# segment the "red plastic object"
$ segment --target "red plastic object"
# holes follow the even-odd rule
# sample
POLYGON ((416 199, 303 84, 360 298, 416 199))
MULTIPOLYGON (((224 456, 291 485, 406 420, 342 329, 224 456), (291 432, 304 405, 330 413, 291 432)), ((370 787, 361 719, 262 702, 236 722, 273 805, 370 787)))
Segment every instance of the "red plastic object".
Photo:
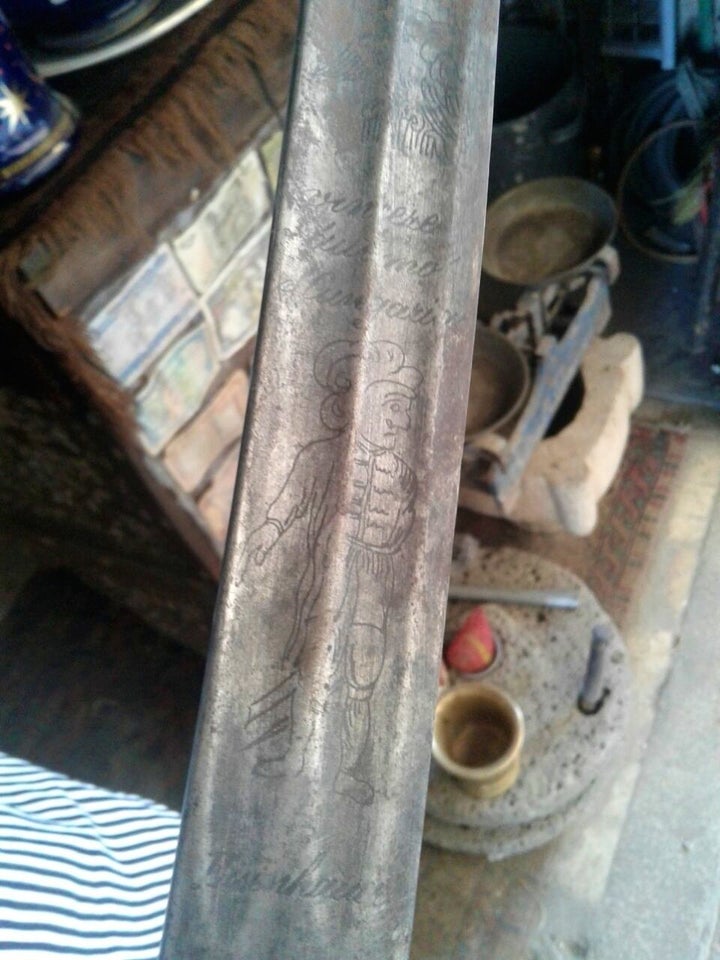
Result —
POLYGON ((482 607, 478 606, 470 612, 445 649, 444 658, 449 667, 462 673, 477 673, 488 669, 496 657, 497 649, 490 625, 482 607))

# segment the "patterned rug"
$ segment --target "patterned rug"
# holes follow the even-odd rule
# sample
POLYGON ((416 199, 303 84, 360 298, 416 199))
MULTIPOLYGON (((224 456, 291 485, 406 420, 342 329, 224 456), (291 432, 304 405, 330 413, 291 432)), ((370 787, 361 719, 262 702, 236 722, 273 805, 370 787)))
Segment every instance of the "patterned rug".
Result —
POLYGON ((474 534, 485 545, 509 545, 535 552, 566 567, 583 579, 595 594, 603 607, 621 628, 625 625, 637 594, 660 520, 682 460, 687 440, 686 434, 638 422, 633 425, 626 452, 615 480, 600 504, 598 525, 590 537, 580 538, 567 534, 539 534, 521 530, 508 522, 476 515, 466 510, 459 511, 457 529, 474 534))

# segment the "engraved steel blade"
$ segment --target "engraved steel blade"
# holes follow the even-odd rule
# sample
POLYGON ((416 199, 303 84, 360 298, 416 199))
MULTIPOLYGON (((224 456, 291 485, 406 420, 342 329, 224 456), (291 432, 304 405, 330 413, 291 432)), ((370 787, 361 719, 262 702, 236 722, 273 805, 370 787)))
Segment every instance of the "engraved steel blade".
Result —
POLYGON ((408 954, 414 904, 472 352, 484 224, 497 28, 498 0, 310 0, 304 5, 252 393, 162 953, 165 960, 337 960, 392 960, 408 954))

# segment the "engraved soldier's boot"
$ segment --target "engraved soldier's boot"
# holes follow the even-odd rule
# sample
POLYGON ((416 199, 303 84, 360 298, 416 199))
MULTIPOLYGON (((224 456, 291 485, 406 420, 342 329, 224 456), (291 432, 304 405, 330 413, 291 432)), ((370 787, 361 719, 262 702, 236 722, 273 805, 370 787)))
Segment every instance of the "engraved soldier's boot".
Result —
POLYGON ((357 691, 348 695, 346 700, 341 741, 341 755, 340 766, 334 784, 335 792, 351 799, 361 805, 371 805, 374 798, 374 789, 369 780, 367 751, 370 728, 370 696, 372 691, 357 691))
POLYGON ((254 748, 255 754, 254 772, 260 776, 273 777, 295 776, 302 771, 304 764, 304 742, 298 734, 295 702, 297 690, 297 672, 285 678, 276 686, 251 705, 245 731, 247 738, 247 749, 254 748))

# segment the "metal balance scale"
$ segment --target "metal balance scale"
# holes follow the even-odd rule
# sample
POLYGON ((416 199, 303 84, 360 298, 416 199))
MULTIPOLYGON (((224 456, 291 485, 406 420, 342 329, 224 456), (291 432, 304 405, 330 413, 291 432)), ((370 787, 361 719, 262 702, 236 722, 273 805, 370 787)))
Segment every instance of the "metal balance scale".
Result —
MULTIPOLYGON (((561 177, 531 181, 506 193, 488 208, 481 301, 516 304, 492 313, 488 326, 506 337, 529 361, 531 381, 524 387, 522 375, 518 376, 514 408, 511 400, 510 416, 489 422, 471 422, 465 445, 462 484, 486 491, 496 502, 501 515, 511 511, 519 481, 537 444, 546 434, 567 392, 593 339, 603 331, 611 315, 609 288, 619 273, 618 253, 610 245, 617 221, 613 201, 603 190, 582 179, 561 177)), ((506 379, 507 367, 496 372, 494 377, 506 379)), ((491 419, 494 415, 492 404, 482 404, 491 419)), ((493 371, 482 370, 485 377, 493 371)))

